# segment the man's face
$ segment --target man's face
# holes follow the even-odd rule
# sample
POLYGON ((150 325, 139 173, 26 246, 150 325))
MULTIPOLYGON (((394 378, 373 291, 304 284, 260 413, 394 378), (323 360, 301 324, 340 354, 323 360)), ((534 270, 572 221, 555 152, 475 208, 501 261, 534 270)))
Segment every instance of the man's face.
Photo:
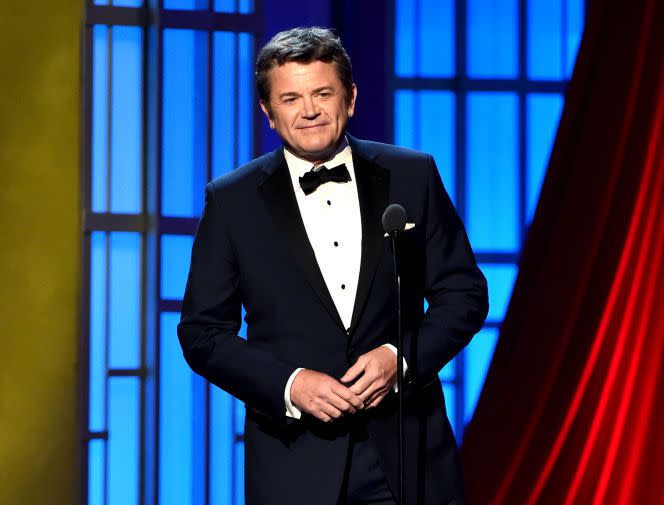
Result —
POLYGON ((288 149, 299 157, 315 163, 326 161, 335 150, 344 134, 347 121, 353 115, 356 93, 355 84, 352 89, 352 95, 346 101, 345 90, 333 63, 316 61, 309 63, 288 62, 269 71, 270 96, 269 106, 271 114, 268 110, 268 104, 261 102, 261 108, 268 118, 270 127, 276 131, 288 149))

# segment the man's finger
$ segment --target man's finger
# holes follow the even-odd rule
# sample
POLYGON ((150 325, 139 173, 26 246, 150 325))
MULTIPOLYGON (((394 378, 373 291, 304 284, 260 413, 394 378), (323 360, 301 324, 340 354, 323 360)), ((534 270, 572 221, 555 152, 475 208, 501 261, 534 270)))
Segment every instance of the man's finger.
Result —
POLYGON ((330 404, 323 404, 321 407, 321 411, 332 419, 337 419, 341 417, 342 417, 343 413, 338 409, 332 405, 330 404))
POLYGON ((358 359, 347 371, 340 379, 340 382, 349 382, 355 379, 359 374, 363 372, 366 364, 364 360, 358 359))
POLYGON ((375 395, 375 394, 379 394, 384 390, 375 383, 373 383, 368 386, 365 391, 359 394, 359 396, 366 405, 368 405, 375 395))
POLYGON ((364 408, 364 402, 355 394, 348 388, 338 383, 335 387, 332 388, 332 392, 345 400, 355 407, 356 409, 360 409, 364 408))
POLYGON ((362 394, 373 384, 373 379, 369 378, 365 373, 359 380, 349 387, 350 391, 359 396, 364 402, 365 398, 362 398, 362 394))
POLYGON ((344 412, 354 413, 357 409, 353 404, 344 398, 338 395, 331 391, 326 400, 330 404, 336 408, 343 413, 344 412))
POLYGON ((367 408, 373 408, 375 407, 385 398, 386 394, 387 393, 383 393, 374 398, 369 404, 367 408))

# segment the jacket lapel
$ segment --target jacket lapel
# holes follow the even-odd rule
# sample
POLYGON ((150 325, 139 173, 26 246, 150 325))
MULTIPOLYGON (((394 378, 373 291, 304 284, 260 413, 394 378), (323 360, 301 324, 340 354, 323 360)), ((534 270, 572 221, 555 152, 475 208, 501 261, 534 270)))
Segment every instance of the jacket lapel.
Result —
POLYGON ((301 271, 330 315, 344 332, 346 331, 326 285, 307 235, 305 227, 301 216, 285 159, 283 153, 283 149, 278 149, 267 158, 263 168, 266 176, 259 182, 258 189, 268 208, 269 212, 294 259, 297 266, 301 271))
POLYGON ((348 135, 349 142, 351 147, 358 192, 361 216, 362 232, 361 263, 355 302, 351 322, 351 333, 353 332, 366 303, 381 254, 383 250, 384 236, 382 225, 382 215, 388 203, 389 193, 389 171, 374 162, 375 156, 366 149, 361 142, 348 135))

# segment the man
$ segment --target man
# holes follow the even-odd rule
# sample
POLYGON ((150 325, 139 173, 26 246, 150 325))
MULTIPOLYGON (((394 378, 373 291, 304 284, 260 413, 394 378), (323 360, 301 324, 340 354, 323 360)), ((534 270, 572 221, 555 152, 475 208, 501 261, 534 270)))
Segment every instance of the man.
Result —
POLYGON ((408 372, 404 387, 405 417, 405 503, 431 505, 463 503, 454 437, 446 416, 438 371, 463 348, 483 323, 487 310, 486 282, 478 268, 462 225, 444 189, 432 156, 392 146, 358 140, 346 134, 346 122, 353 115, 357 93, 347 54, 332 31, 318 28, 300 28, 277 34, 259 53, 256 76, 261 108, 285 146, 207 184, 205 208, 196 234, 178 334, 185 358, 194 371, 245 402, 245 498, 247 505, 277 505, 394 504, 398 491, 397 469, 396 322, 396 299, 391 246, 381 227, 381 215, 390 202, 403 205, 413 226, 399 238, 405 362, 408 372), (247 341, 239 337, 242 304, 246 308, 247 341), (426 297, 430 306, 424 315, 423 302, 426 297))

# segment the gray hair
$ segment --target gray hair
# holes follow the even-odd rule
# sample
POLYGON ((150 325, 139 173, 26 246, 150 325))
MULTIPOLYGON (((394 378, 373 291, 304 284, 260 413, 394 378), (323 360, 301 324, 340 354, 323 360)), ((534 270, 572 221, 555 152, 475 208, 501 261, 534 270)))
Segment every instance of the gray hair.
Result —
POLYGON ((316 27, 300 27, 277 33, 259 52, 256 64, 256 83, 260 99, 265 103, 269 111, 270 84, 268 74, 271 69, 289 62, 310 63, 314 61, 320 61, 334 64, 345 91, 345 97, 348 104, 352 96, 353 77, 350 60, 339 39, 331 29, 316 27))

